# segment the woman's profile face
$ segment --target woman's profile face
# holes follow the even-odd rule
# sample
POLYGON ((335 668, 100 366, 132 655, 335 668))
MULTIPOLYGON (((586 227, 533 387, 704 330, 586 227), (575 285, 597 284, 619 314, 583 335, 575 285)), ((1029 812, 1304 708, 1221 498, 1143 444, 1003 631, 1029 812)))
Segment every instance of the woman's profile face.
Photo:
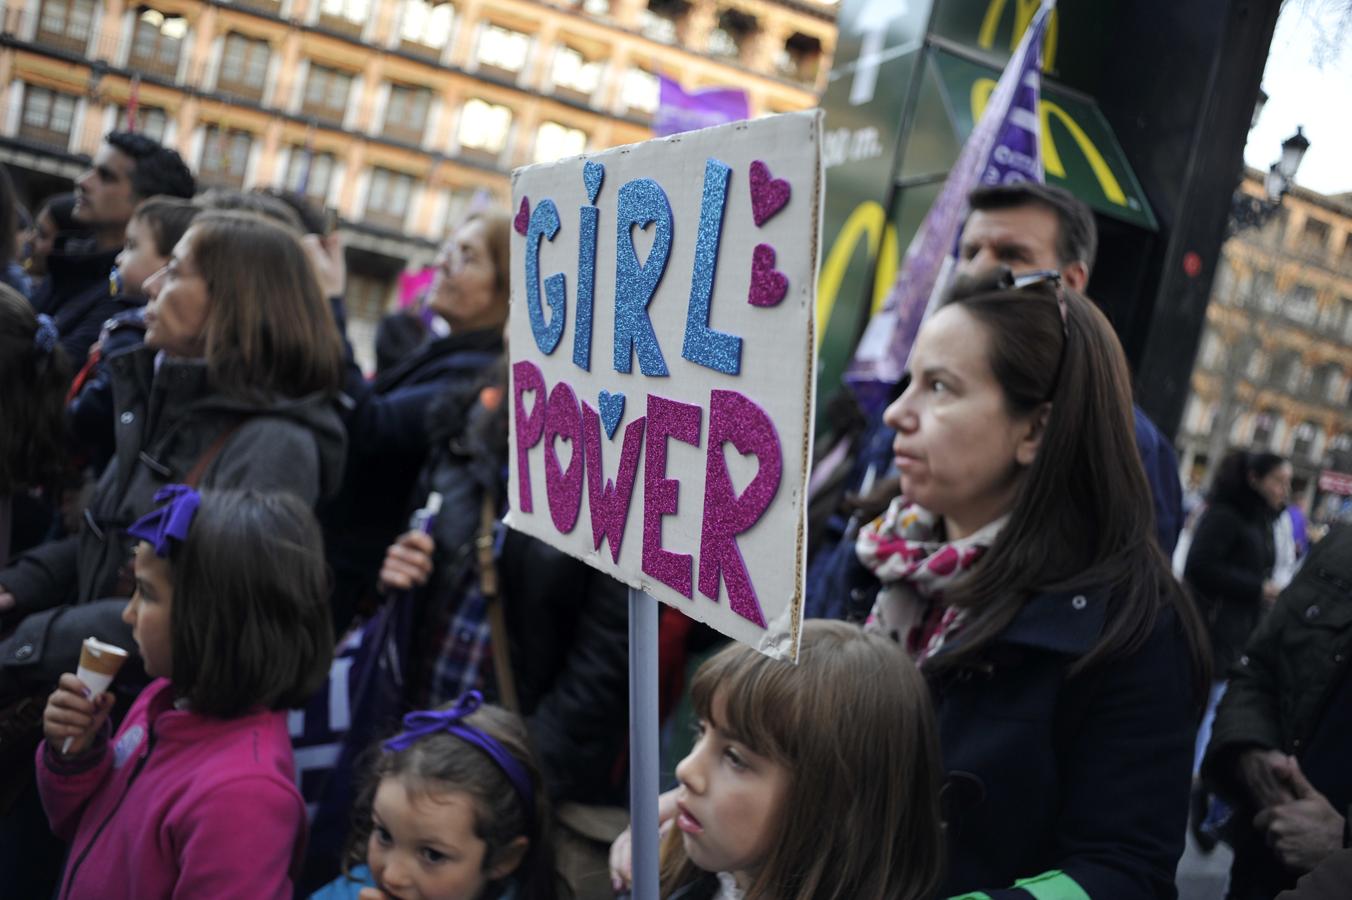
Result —
POLYGON ((497 290, 498 274, 489 250, 486 226, 482 220, 473 220, 459 227, 443 246, 436 262, 437 271, 432 288, 431 308, 449 324, 453 331, 466 332, 504 325, 507 317, 507 297, 497 290))
POLYGON ((885 412, 883 420, 897 431, 893 446, 903 496, 945 519, 950 541, 972 533, 1009 512, 1025 470, 1035 458, 1040 437, 1035 415, 1012 417, 1002 388, 989 365, 990 336, 986 327, 959 305, 950 305, 935 312, 919 331, 911 360, 912 383, 885 412))
POLYGON ((146 278, 143 288, 149 300, 145 315, 146 330, 145 345, 163 351, 169 355, 192 358, 202 356, 205 348, 205 331, 208 308, 207 287, 194 258, 193 245, 195 229, 190 228, 173 250, 168 264, 146 278))
POLYGON ((1285 508, 1289 500, 1293 470, 1289 463, 1284 462, 1275 466, 1265 475, 1260 478, 1250 475, 1250 482, 1253 487, 1264 499, 1272 510, 1280 511, 1285 508))

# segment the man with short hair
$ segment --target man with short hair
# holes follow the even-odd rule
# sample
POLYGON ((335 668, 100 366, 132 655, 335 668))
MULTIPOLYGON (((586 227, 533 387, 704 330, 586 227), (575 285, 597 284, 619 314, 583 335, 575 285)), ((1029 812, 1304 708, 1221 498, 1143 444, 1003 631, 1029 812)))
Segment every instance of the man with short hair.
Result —
MULTIPOLYGON (((1003 264, 1016 275, 1038 270, 1057 270, 1066 286, 1083 293, 1088 283, 1097 251, 1097 227, 1089 207, 1063 188, 1030 182, 978 187, 968 197, 970 212, 962 232, 957 276, 970 276, 1003 264)), ((1154 501, 1157 537, 1167 557, 1172 555, 1183 522, 1181 506, 1182 493, 1175 450, 1139 408, 1134 407, 1136 441, 1154 501)))
POLYGON ((138 203, 151 196, 164 195, 190 199, 195 191, 195 180, 178 153, 145 136, 129 132, 108 133, 88 169, 75 183, 76 202, 71 218, 92 233, 89 239, 69 242, 62 253, 53 253, 48 260, 49 277, 33 299, 33 308, 52 317, 74 368, 82 365, 104 321, 124 308, 110 284, 110 275, 125 239, 125 230, 138 203))

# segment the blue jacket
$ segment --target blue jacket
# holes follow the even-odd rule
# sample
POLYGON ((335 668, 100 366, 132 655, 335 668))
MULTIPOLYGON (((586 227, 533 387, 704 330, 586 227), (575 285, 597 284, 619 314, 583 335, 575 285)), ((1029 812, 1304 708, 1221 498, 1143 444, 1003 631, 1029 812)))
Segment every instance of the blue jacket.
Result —
POLYGON ((1178 471, 1178 459, 1170 443, 1139 407, 1133 406, 1135 439, 1149 485, 1154 507, 1158 539, 1166 557, 1172 557, 1184 520, 1182 509, 1182 489, 1178 471))
POLYGON ((107 251, 54 253, 48 259, 48 275, 31 299, 34 310, 52 317, 60 336, 60 342, 69 356, 73 372, 83 366, 90 347, 97 338, 104 322, 125 307, 112 291, 110 273, 120 249, 107 251))
POLYGON ((944 797, 949 846, 949 873, 941 897, 958 895, 983 900, 1029 900, 1042 897, 1087 897, 1117 900, 1172 900, 1176 895, 1173 876, 1183 848, 1197 712, 1190 677, 1187 643, 1172 612, 1161 613, 1147 642, 1135 653, 1067 680, 1068 667, 1099 641, 1111 599, 1105 590, 1045 595, 1034 596, 975 666, 929 677, 937 711, 946 782, 944 797))

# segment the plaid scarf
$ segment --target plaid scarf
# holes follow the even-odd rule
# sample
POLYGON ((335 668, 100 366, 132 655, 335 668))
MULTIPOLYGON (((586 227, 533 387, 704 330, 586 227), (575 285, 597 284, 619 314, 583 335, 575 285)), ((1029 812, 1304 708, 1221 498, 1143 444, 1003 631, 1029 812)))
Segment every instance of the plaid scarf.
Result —
POLYGON ((951 542, 940 539, 942 522, 938 516, 902 498, 895 499, 883 516, 861 528, 856 545, 857 558, 884 583, 871 617, 877 626, 900 642, 920 663, 935 655, 965 624, 968 611, 944 604, 943 597, 947 587, 967 573, 986 552, 1007 520, 1007 516, 990 523, 971 535, 951 542))

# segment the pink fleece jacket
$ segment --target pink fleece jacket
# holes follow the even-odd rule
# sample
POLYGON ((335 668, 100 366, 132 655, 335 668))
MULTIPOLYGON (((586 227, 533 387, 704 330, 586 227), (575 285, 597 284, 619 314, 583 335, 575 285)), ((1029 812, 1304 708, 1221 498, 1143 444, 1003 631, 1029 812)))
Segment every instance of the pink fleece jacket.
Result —
POLYGON ((246 898, 252 900, 292 897, 291 876, 305 848, 306 810, 294 783, 294 764, 284 712, 261 711, 228 721, 175 709, 170 681, 159 678, 145 689, 130 710, 113 742, 85 757, 65 762, 44 742, 37 750, 37 774, 41 799, 54 833, 72 843, 60 894, 61 900, 157 900, 161 898, 246 898))

